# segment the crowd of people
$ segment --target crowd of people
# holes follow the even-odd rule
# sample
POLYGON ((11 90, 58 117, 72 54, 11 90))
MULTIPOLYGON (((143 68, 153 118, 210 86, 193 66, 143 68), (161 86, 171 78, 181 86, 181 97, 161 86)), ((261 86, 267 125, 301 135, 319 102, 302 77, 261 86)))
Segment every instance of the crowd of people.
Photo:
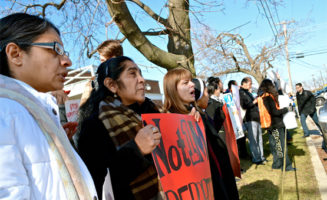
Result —
MULTIPOLYGON (((67 93, 62 92, 68 67, 72 65, 69 55, 64 49, 59 30, 50 21, 30 14, 16 13, 0 19, 0 171, 0 199, 101 199, 106 197, 105 181, 109 174, 115 199, 140 199, 147 200, 165 199, 151 153, 160 143, 161 133, 155 125, 142 125, 141 113, 179 113, 193 116, 197 121, 202 120, 204 125, 214 194, 214 199, 239 199, 235 178, 235 170, 232 165, 228 144, 228 132, 223 130, 227 115, 223 110, 225 104, 223 98, 224 92, 230 93, 237 88, 239 92, 240 107, 246 113, 241 120, 246 137, 242 137, 237 140, 238 156, 242 158, 251 158, 253 163, 259 165, 268 163, 264 155, 262 136, 262 104, 270 118, 270 124, 264 128, 268 131, 270 148, 273 156, 272 169, 282 169, 284 165, 287 171, 295 171, 287 154, 285 142, 285 125, 282 120, 284 114, 290 111, 292 106, 280 109, 278 97, 280 90, 273 81, 266 79, 261 82, 256 97, 252 92, 252 78, 244 77, 239 88, 235 79, 228 82, 228 90, 224 91, 222 81, 217 77, 209 77, 206 81, 193 77, 188 69, 180 68, 169 70, 163 79, 164 99, 162 108, 145 97, 145 82, 141 70, 131 58, 123 55, 123 50, 119 42, 114 40, 105 41, 98 48, 101 60, 95 77, 86 87, 91 89, 85 90, 79 111, 78 123, 68 124, 63 114, 63 105, 67 98, 67 93), (246 138, 248 139, 250 156, 247 149, 246 138)), ((311 92, 303 90, 300 83, 296 85, 299 112, 305 136, 310 135, 304 120, 309 114, 319 126, 311 92)))

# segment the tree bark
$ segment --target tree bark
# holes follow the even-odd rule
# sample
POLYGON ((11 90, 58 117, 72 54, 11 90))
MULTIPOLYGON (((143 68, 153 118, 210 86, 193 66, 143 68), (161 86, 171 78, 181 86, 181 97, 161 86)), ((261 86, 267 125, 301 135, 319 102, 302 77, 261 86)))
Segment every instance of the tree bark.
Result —
MULTIPOLYGON (((186 38, 186 40, 176 46, 177 48, 169 48, 168 52, 161 49, 151 43, 142 32, 131 15, 124 0, 106 0, 108 7, 109 12, 112 17, 122 33, 136 49, 142 53, 148 60, 155 64, 168 70, 173 69, 179 67, 188 68, 195 76, 194 62, 193 57, 193 53, 189 56, 190 52, 192 52, 190 36, 190 27, 185 28, 188 24, 181 26, 177 22, 177 20, 180 24, 182 20, 177 15, 180 11, 181 7, 176 7, 179 11, 174 10, 173 16, 175 17, 175 21, 172 17, 167 21, 174 21, 174 23, 168 26, 175 27, 179 27, 178 31, 181 29, 184 31, 189 33, 187 34, 179 33, 181 37, 186 38), (187 44, 189 44, 189 48, 190 50, 181 52, 181 48, 187 44), (190 40, 187 42, 187 38, 190 40), (188 59, 190 57, 193 59, 188 59)), ((184 22, 188 22, 189 27, 188 9, 184 10, 185 13, 184 18, 184 22), (185 15, 188 15, 186 20, 185 15)), ((184 0, 174 0, 172 6, 174 9, 175 7, 174 3, 180 2, 184 2, 184 0)), ((174 41, 176 43, 182 40, 177 37, 174 41)), ((171 32, 176 30, 169 30, 170 27, 165 27, 171 32)), ((175 43, 169 42, 170 45, 175 43)), ((173 35, 176 37, 174 33, 173 35)))
POLYGON ((170 31, 168 44, 167 47, 169 52, 179 55, 184 55, 188 58, 190 63, 194 64, 194 59, 191 41, 190 27, 191 27, 190 23, 189 14, 189 0, 169 0, 169 5, 168 3, 169 10, 168 23, 170 24, 172 31, 170 31))

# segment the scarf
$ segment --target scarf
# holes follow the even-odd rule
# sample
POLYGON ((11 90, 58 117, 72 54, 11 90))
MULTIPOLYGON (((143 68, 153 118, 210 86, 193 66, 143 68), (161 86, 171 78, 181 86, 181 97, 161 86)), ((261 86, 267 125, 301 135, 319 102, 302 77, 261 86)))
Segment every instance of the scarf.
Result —
POLYGON ((223 99, 219 96, 220 97, 213 95, 211 95, 210 98, 221 103, 223 103, 223 99))
POLYGON ((119 100, 108 96, 105 100, 100 102, 99 107, 99 118, 103 123, 117 148, 118 149, 123 145, 129 141, 135 138, 138 131, 142 128, 142 124, 141 117, 132 110, 123 105, 119 100))
POLYGON ((45 136, 51 150, 54 154, 57 162, 60 175, 67 197, 67 199, 74 200, 80 199, 87 200, 92 198, 86 183, 81 173, 78 162, 75 156, 70 143, 67 137, 65 132, 62 127, 58 127, 46 110, 45 108, 40 106, 41 102, 34 96, 23 87, 16 82, 11 78, 1 75, 0 76, 0 97, 7 98, 15 101, 19 103, 26 108, 35 120, 39 126, 45 136))
MULTIPOLYGON (((137 114, 131 109, 123 105, 119 100, 109 96, 104 100, 99 103, 99 119, 102 121, 114 143, 116 145, 116 149, 118 149, 131 140, 133 140, 138 132, 142 127, 142 122, 141 117, 137 114)), ((150 165, 148 168, 129 184, 135 199, 140 199, 144 200, 153 198, 159 191, 159 187, 158 176, 154 165, 150 165)))

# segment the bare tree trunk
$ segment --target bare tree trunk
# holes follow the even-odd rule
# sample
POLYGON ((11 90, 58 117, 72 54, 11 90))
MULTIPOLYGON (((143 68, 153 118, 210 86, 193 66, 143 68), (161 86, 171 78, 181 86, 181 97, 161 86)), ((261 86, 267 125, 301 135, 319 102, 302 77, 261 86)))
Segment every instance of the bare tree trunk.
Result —
MULTIPOLYGON (((190 36, 190 24, 188 16, 188 8, 183 4, 184 0, 174 0, 170 2, 170 6, 174 13, 169 15, 174 16, 168 21, 175 21, 171 26, 165 19, 162 19, 161 23, 167 23, 163 25, 165 25, 169 32, 174 32, 175 32, 181 36, 176 38, 175 33, 170 34, 174 36, 172 40, 170 37, 169 44, 177 44, 175 48, 169 48, 169 51, 167 52, 159 48, 154 45, 146 38, 144 34, 140 29, 132 17, 126 5, 125 1, 117 0, 106 0, 108 7, 109 12, 112 17, 122 33, 136 49, 142 53, 148 60, 155 64, 168 70, 179 67, 183 67, 189 69, 195 75, 194 63, 193 59, 191 60, 187 59, 190 57, 193 58, 190 36), (190 50, 181 52, 181 49, 184 48, 184 50, 187 43, 190 50), (182 20, 188 24, 181 26, 182 20), (179 28, 176 30, 170 30, 174 26, 179 28), (181 38, 182 36, 185 41, 178 43, 177 42, 182 40, 181 38), (187 32, 188 33, 184 34, 180 30, 187 32), (182 17, 177 15, 183 13, 182 17), (185 8, 181 9, 183 5, 185 8)), ((142 3, 139 0, 138 3, 142 3)))
POLYGON ((189 7, 189 0, 169 0, 169 5, 168 3, 169 11, 168 22, 171 26, 172 30, 169 35, 169 39, 167 47, 169 52, 179 55, 185 55, 188 59, 188 66, 191 72, 195 75, 195 70, 190 68, 194 63, 193 51, 192 48, 190 30, 189 7))

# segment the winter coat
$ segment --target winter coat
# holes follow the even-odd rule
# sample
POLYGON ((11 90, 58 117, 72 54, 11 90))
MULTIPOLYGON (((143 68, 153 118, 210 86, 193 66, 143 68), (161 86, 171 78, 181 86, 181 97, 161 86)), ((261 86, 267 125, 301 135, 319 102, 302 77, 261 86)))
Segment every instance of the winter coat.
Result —
MULTIPOLYGON (((130 188, 129 183, 135 179, 139 175, 147 169, 150 165, 154 165, 151 155, 143 156, 133 139, 128 142, 118 150, 117 150, 113 141, 103 123, 99 118, 99 113, 95 112, 83 121, 81 127, 81 131, 75 136, 74 141, 80 155, 87 166, 93 178, 99 197, 102 192, 103 183, 107 174, 107 169, 109 169, 111 178, 114 196, 116 200, 126 200, 135 199, 130 188)), ((134 104, 128 107, 139 114, 147 112, 148 113, 157 113, 158 111, 150 100, 148 98, 142 105, 134 104)))
POLYGON ((287 113, 288 111, 288 109, 286 108, 278 109, 276 106, 275 102, 271 96, 267 96, 263 98, 263 102, 265 107, 270 115, 271 119, 271 124, 270 129, 272 129, 277 128, 275 129, 281 128, 285 128, 285 126, 283 122, 283 114, 287 113))
POLYGON ((211 120, 205 113, 201 115, 205 127, 205 131, 208 145, 208 151, 212 149, 214 156, 209 152, 209 158, 214 194, 215 199, 232 200, 238 200, 239 198, 238 192, 233 171, 231 165, 227 148, 225 143, 218 134, 216 130, 213 126, 213 122, 211 120), (219 167, 214 163, 216 158, 219 164, 219 167))
POLYGON ((301 114, 303 114, 308 115, 313 113, 316 112, 316 103, 314 95, 309 91, 305 90, 304 89, 301 95, 298 91, 296 94, 296 96, 299 112, 301 114))
POLYGON ((244 119, 245 122, 254 121, 261 123, 260 122, 260 118, 259 113, 258 104, 253 104, 254 99, 255 99, 251 93, 247 90, 243 88, 240 88, 239 95, 240 93, 240 102, 241 106, 246 112, 244 119))
MULTIPOLYGON (((34 118, 24 106, 16 101, 2 97, 0 100, 0 174, 0 199, 51 199, 69 199, 66 195, 64 183, 62 179, 56 158, 44 134, 34 118)), ((56 104, 55 99, 52 95, 38 92, 27 84, 17 80, 11 79, 16 82, 32 95, 39 100, 40 104, 39 106, 44 108, 58 127, 61 128, 58 115, 58 108, 56 104)), ((76 158, 82 175, 88 187, 92 197, 96 197, 96 191, 91 177, 86 167, 83 162, 71 146, 69 146, 76 158)))
POLYGON ((219 132, 221 128, 223 125, 224 119, 225 121, 225 116, 222 110, 223 104, 223 103, 216 100, 212 98, 209 98, 208 105, 206 109, 206 112, 208 115, 213 121, 214 128, 219 132))

